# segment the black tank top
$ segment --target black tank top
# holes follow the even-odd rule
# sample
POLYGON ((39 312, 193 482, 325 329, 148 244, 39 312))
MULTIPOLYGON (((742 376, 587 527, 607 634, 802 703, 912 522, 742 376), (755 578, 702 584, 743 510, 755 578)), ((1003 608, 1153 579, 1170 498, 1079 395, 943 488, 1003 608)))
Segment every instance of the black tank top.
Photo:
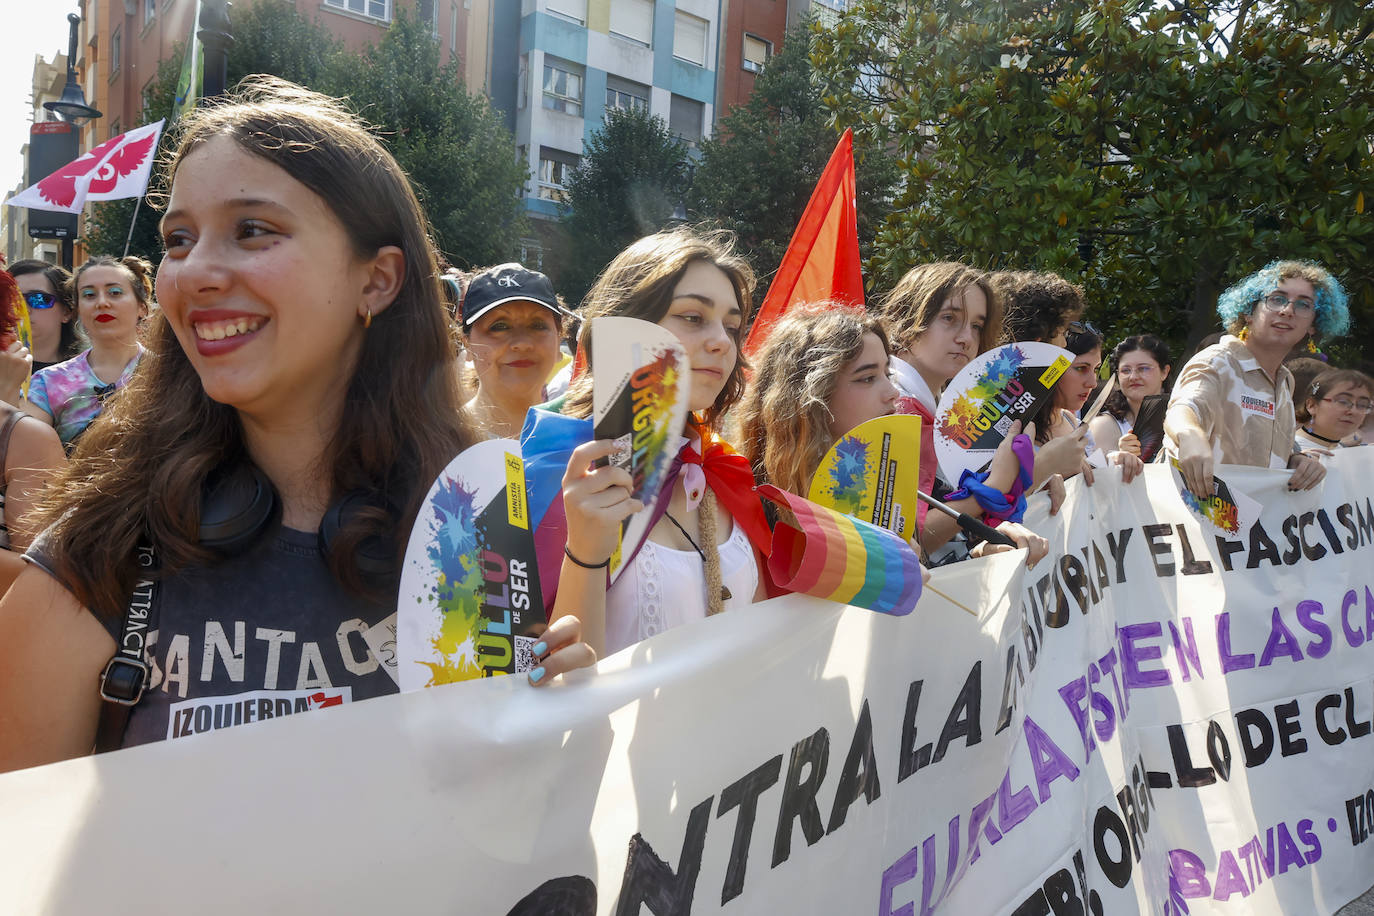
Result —
MULTIPOLYGON (((396 692, 396 686, 366 645, 362 633, 394 612, 395 606, 369 602, 347 592, 333 576, 317 546, 317 534, 279 528, 248 553, 211 566, 184 570, 161 581, 157 596, 157 627, 150 631, 148 657, 154 671, 145 697, 132 712, 122 746, 126 747, 167 739, 184 739, 201 733, 320 709, 396 692)), ((28 553, 30 560, 56 577, 41 536, 28 553)), ((100 621, 117 641, 122 629, 122 619, 100 621)))

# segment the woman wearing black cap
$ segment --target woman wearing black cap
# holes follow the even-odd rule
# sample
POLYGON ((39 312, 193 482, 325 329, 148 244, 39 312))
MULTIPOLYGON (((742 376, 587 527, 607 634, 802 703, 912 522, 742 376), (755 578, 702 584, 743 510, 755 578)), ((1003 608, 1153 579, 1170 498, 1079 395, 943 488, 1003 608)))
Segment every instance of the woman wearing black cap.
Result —
POLYGON ((472 422, 490 438, 518 438, 528 408, 545 401, 545 386, 558 359, 563 311, 547 276, 512 262, 477 273, 469 282, 461 307, 464 346, 472 358, 476 379, 476 392, 464 406, 472 422))

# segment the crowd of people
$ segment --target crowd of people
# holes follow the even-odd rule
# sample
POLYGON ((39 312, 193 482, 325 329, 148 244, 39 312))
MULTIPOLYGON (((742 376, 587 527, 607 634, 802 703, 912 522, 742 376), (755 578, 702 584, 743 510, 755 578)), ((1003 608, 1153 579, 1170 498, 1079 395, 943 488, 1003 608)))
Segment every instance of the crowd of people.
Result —
MULTIPOLYGON (((1116 472, 1131 486, 1153 451, 1133 430, 1147 398, 1169 395, 1164 442, 1194 494, 1208 495, 1219 463, 1290 469, 1289 488, 1317 487, 1333 453, 1368 440, 1374 380, 1353 368, 1326 367, 1297 384, 1285 361, 1348 330, 1346 294, 1332 273, 1307 261, 1278 261, 1236 283, 1217 304, 1227 334, 1184 361, 1148 332, 1109 344, 1086 319, 1083 289, 1053 273, 983 271, 957 262, 917 265, 869 310, 819 302, 792 308, 749 361, 741 353, 754 308, 755 276, 728 234, 678 227, 634 242, 604 269, 578 310, 568 308, 544 274, 516 263, 464 274, 438 263, 426 218, 404 173, 364 125, 335 101, 273 78, 256 78, 229 100, 188 115, 169 169, 161 264, 96 256, 72 274, 38 261, 10 265, 32 316, 32 343, 0 354, 0 466, 4 466, 6 550, 1 551, 0 771, 163 739, 175 732, 176 704, 255 691, 345 688, 352 701, 396 690, 359 635, 394 613, 401 555, 425 492, 451 458, 482 438, 517 438, 532 407, 584 418, 592 411, 591 319, 618 315, 656 323, 680 339, 690 362, 689 416, 665 494, 651 507, 634 498, 629 472, 605 461, 616 445, 596 440, 575 448, 561 484, 567 539, 531 681, 537 686, 664 630, 780 594, 763 556, 777 514, 753 489, 766 482, 803 495, 829 447, 859 423, 896 413, 918 415, 930 430, 941 392, 974 358, 1004 343, 1038 341, 1066 348, 1074 358, 1043 409, 1010 431, 983 473, 943 474, 929 433, 921 437, 919 488, 1008 535, 1032 565, 1047 554, 1047 541, 1021 524, 1027 498, 1044 490, 1056 507, 1068 478, 1116 472), (653 521, 622 576, 608 587, 607 567, 627 516, 648 509, 653 521), (1105 359, 1117 382, 1100 415, 1083 422, 1105 359), (157 625, 134 626, 152 606, 157 625), (589 363, 573 373, 575 351, 589 363)), ((929 567, 1009 547, 970 542, 953 520, 921 505, 911 546, 929 567)))

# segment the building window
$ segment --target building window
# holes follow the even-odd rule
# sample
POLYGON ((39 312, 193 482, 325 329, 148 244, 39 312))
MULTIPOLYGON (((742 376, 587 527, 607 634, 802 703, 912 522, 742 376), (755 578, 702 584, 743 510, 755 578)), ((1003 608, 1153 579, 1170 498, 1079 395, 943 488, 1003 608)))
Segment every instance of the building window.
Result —
POLYGON ((111 81, 117 76, 121 65, 122 35, 120 30, 116 29, 111 36, 109 73, 111 81))
POLYGON ((545 57, 543 84, 543 108, 558 111, 581 117, 582 112, 583 88, 582 90, 583 76, 582 69, 576 65, 552 58, 545 57))
POLYGON ((586 14, 587 0, 547 0, 547 8, 549 12, 581 24, 586 23, 586 14))
POLYGON ((119 121, 116 118, 110 125, 108 138, 113 138, 119 135, 122 131, 119 121))
POLYGON ((772 43, 753 35, 745 33, 743 41, 742 66, 744 70, 756 73, 761 73, 772 53, 772 43))
POLYGON ((456 54, 457 48, 458 7, 456 2, 451 4, 450 33, 450 50, 451 54, 456 54))
POLYGON ((653 13, 654 5, 652 0, 611 0, 610 17, 610 32, 615 36, 632 41, 645 47, 652 47, 653 13))
POLYGON ((156 0, 143 0, 143 22, 145 25, 153 20, 155 16, 156 0))
POLYGON ((543 260, 544 248, 538 240, 526 238, 520 241, 520 264, 541 271, 543 270, 543 260))
POLYGON ((650 104, 650 86, 627 80, 608 74, 605 105, 607 109, 633 110, 647 112, 650 104))
POLYGON ((704 103, 674 94, 671 96, 669 125, 671 131, 689 144, 695 146, 702 140, 703 131, 704 103))
POLYGON ((833 28, 838 22, 840 13, 845 9, 845 0, 812 0, 810 7, 810 14, 818 26, 826 29, 833 28))
POLYGON ((419 0, 417 8, 419 22, 429 23, 431 35, 437 40, 439 34, 438 12, 440 4, 438 0, 419 0))
POLYGON ((148 80, 144 85, 141 91, 141 110, 144 116, 144 120, 150 120, 150 107, 156 81, 156 76, 148 80))
POLYGON ((578 155, 541 146, 536 196, 540 199, 562 202, 566 200, 566 184, 568 178, 577 167, 579 159, 578 155))
POLYGON ((365 16, 385 21, 391 21, 391 0, 323 0, 324 7, 344 10, 365 16))
POLYGON ((679 59, 701 66, 705 66, 707 47, 707 20, 676 10, 673 53, 679 59))

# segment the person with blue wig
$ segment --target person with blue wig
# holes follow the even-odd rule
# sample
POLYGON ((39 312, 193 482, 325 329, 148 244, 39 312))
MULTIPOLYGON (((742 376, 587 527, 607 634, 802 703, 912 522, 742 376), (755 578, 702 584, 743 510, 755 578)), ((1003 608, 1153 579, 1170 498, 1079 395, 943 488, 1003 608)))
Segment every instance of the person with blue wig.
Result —
POLYGON ((1228 333, 1218 343, 1200 351, 1183 368, 1171 396, 1165 423, 1166 447, 1177 456, 1186 486, 1199 498, 1211 497, 1214 465, 1219 463, 1292 469, 1288 489, 1311 489, 1325 476, 1321 464, 1295 447, 1294 378, 1282 362, 1292 349, 1306 339, 1309 352, 1317 353, 1317 341, 1342 335, 1349 327, 1348 299, 1339 281, 1320 265, 1304 261, 1275 261, 1224 291, 1216 307, 1228 333))

